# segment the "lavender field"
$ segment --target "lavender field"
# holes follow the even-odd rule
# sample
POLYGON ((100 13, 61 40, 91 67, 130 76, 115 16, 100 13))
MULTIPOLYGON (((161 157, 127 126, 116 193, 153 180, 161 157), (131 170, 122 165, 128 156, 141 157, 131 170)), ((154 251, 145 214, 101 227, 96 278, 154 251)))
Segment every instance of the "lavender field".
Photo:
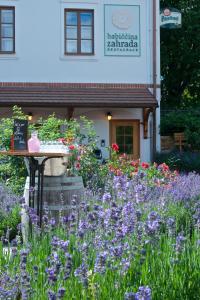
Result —
MULTIPOLYGON (((27 245, 22 243, 19 225, 18 234, 12 242, 12 248, 7 255, 3 254, 3 240, 0 244, 0 299, 29 299, 40 300, 53 299, 132 300, 142 300, 183 299, 193 300, 200 299, 200 199, 200 176, 194 173, 187 175, 172 174, 165 164, 150 170, 149 166, 144 164, 131 178, 120 172, 116 175, 111 166, 106 178, 106 186, 102 189, 87 189, 81 200, 74 196, 70 215, 65 216, 60 211, 60 224, 56 227, 54 219, 44 214, 42 232, 38 225, 37 216, 33 210, 25 206, 22 199, 20 204, 28 210, 32 224, 33 232, 27 245)), ((5 200, 1 198, 1 211, 5 210, 5 200)))

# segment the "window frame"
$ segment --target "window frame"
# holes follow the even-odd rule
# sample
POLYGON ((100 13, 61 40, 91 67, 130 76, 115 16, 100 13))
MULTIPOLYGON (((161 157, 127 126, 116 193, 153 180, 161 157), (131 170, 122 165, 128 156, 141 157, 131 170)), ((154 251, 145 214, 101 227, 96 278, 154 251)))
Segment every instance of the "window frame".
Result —
POLYGON ((3 54, 15 54, 15 36, 16 38, 15 31, 15 6, 0 6, 0 55, 3 54), (7 23, 2 23, 1 20, 1 14, 2 10, 12 10, 13 12, 13 23, 9 23, 8 24, 12 24, 13 32, 13 38, 12 36, 13 43, 13 47, 12 51, 2 51, 1 48, 2 39, 3 37, 1 36, 2 24, 7 24, 7 23))
POLYGON ((94 50, 94 9, 81 9, 65 8, 64 11, 64 55, 69 56, 93 56, 95 55, 94 50), (83 39, 86 40, 91 40, 92 44, 92 51, 91 53, 87 53, 81 52, 81 28, 80 15, 82 12, 86 12, 92 13, 92 25, 91 23, 92 31, 92 35, 91 39, 83 39), (76 12, 77 14, 77 52, 67 52, 66 45, 68 39, 67 38, 67 29, 66 18, 67 12, 76 12))

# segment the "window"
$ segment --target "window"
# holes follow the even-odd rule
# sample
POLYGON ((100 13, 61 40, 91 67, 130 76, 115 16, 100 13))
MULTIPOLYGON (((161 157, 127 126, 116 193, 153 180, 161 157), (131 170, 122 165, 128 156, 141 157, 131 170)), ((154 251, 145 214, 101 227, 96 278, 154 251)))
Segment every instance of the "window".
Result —
POLYGON ((77 10, 65 9, 65 54, 70 55, 93 55, 94 53, 94 14, 93 10, 77 10))
POLYGON ((9 53, 14 53, 15 51, 15 8, 13 7, 0 7, 0 54, 9 53))

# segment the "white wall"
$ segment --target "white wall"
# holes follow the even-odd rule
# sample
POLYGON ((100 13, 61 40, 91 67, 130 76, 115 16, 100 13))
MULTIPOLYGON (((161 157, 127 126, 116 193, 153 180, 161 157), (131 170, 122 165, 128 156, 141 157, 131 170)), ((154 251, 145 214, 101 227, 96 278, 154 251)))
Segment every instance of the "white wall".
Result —
MULTIPOLYGON (((0 0, 0 6, 16 6, 16 54, 12 55, 0 55, 0 81, 7 82, 76 82, 121 83, 153 83, 152 64, 152 0, 106 0, 68 0, 0 0), (104 4, 115 4, 140 5, 141 9, 141 57, 118 57, 104 56, 104 4), (95 13, 95 55, 92 57, 72 57, 64 55, 64 8, 77 8, 94 9, 95 13)), ((106 139, 106 146, 109 145, 109 124, 105 117, 107 111, 112 111, 113 119, 138 119, 142 122, 142 109, 115 109, 111 108, 106 110, 96 109, 75 109, 75 116, 85 115, 94 120, 99 140, 106 139)), ((67 117, 67 109, 51 108, 44 109, 30 108, 33 115, 33 120, 35 120, 41 115, 46 116, 54 111, 59 117, 67 117)), ((141 124, 140 129, 140 134, 141 138, 140 142, 141 160, 150 161, 150 137, 144 141, 143 136, 143 128, 141 124)), ((160 83, 159 22, 158 17, 157 30, 157 84, 160 83)), ((157 109, 157 150, 160 149, 159 125, 160 121, 160 113, 157 109)), ((9 114, 9 108, 1 109, 0 116, 9 114)), ((158 88, 157 95, 157 99, 160 105, 160 91, 158 88)), ((159 18, 159 0, 157 0, 157 12, 159 18)), ((106 155, 106 149, 102 148, 103 154, 106 155)), ((24 110, 28 113, 28 108, 24 110)))
MULTIPOLYGON (((108 157, 108 152, 106 148, 107 147, 109 146, 109 122, 106 115, 108 111, 112 111, 112 120, 127 119, 135 119, 140 120, 141 124, 143 122, 142 117, 142 109, 136 108, 138 109, 119 109, 109 108, 105 110, 99 109, 94 109, 91 108, 87 109, 75 109, 74 116, 77 119, 80 115, 84 115, 93 120, 94 120, 95 127, 99 141, 98 145, 101 150, 104 157, 108 157), (100 142, 103 138, 104 139, 106 143, 104 148, 100 146, 100 142)), ((147 139, 143 139, 143 126, 144 125, 140 124, 140 157, 141 161, 150 161, 150 134, 149 135, 147 139)))
POLYGON ((133 83, 148 83, 152 82, 152 69, 150 65, 151 59, 151 17, 150 0, 124 0, 123 2, 118 0, 113 1, 91 0, 84 1, 82 0, 73 1, 47 0, 0 0, 0 5, 8 5, 16 7, 16 55, 0 55, 0 81, 48 82, 98 82, 133 83), (104 56, 104 4, 117 4, 140 5, 141 9, 141 57, 118 57, 104 56), (64 8, 85 8, 94 9, 95 13, 95 55, 91 57, 73 57, 64 55, 64 8))
MULTIPOLYGON (((116 120, 123 119, 135 119, 140 120, 141 124, 143 122, 142 115, 142 109, 137 108, 135 109, 127 109, 107 108, 104 110, 100 108, 99 109, 91 108, 76 108, 73 116, 78 119, 81 116, 85 116, 94 121, 94 125, 98 138, 98 146, 102 151, 103 157, 106 158, 108 157, 108 152, 106 148, 109 146, 109 122, 107 119, 107 112, 110 111, 112 112, 113 120, 118 119, 116 120), (102 139, 105 140, 105 147, 101 147, 100 142, 102 139)), ((53 113, 55 113, 57 117, 63 118, 67 118, 67 109, 53 108, 40 108, 39 110, 36 108, 24 108, 23 111, 28 114, 29 111, 31 111, 33 115, 33 122, 35 122, 39 117, 43 116, 44 118, 53 113)), ((140 124, 140 156, 141 161, 151 161, 150 154, 150 141, 152 137, 150 131, 148 134, 148 138, 146 139, 143 138, 143 126, 144 125, 140 124)), ((1 108, 0 113, 0 118, 4 117, 8 117, 12 115, 12 109, 5 108, 1 108)))

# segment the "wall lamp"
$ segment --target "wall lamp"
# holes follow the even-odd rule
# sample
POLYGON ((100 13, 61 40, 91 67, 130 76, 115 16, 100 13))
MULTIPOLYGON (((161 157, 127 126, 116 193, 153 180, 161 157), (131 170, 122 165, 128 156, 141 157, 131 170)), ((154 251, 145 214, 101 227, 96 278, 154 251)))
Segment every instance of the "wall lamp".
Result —
POLYGON ((111 112, 107 112, 107 118, 109 122, 112 118, 112 116, 111 112))
POLYGON ((30 111, 28 114, 28 121, 32 121, 33 115, 30 111))

